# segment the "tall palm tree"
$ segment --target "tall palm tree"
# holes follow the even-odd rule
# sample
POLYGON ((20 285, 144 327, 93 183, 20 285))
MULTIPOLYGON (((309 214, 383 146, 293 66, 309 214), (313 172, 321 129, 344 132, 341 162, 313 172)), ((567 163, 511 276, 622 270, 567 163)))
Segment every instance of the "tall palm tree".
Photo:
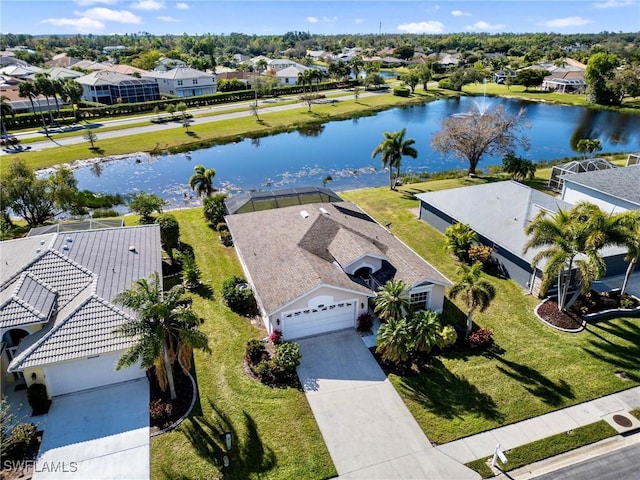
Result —
POLYGON ((623 235, 623 239, 621 243, 623 245, 627 248, 627 254, 625 258, 629 263, 621 289, 620 294, 621 298, 625 293, 631 276, 634 271, 640 257, 640 212, 635 211, 631 212, 624 212, 623 214, 619 214, 620 216, 624 215, 626 217, 620 219, 625 225, 626 231, 623 235))
POLYGON ((49 74, 42 72, 36 73, 35 85, 38 93, 44 95, 47 103, 48 108, 47 108, 50 120, 53 125, 53 118, 49 101, 50 96, 55 96, 55 89, 49 74))
POLYGON ((542 259, 548 259, 544 269, 542 288, 545 292, 553 280, 557 278, 558 296, 558 306, 560 310, 565 310, 573 304, 581 292, 589 291, 592 281, 598 279, 605 273, 606 267, 599 249, 612 244, 622 244, 624 231, 618 217, 605 214, 598 206, 587 202, 580 202, 568 210, 561 209, 555 214, 549 217, 542 211, 528 224, 524 232, 531 237, 524 247, 525 254, 530 248, 543 248, 533 257, 532 266, 536 268, 542 259), (569 298, 570 285, 575 282, 577 288, 571 298, 569 298))
POLYGON ((212 183, 216 173, 214 169, 206 168, 201 164, 194 166, 194 174, 189 178, 189 187, 196 192, 199 198, 203 195, 209 196, 216 190, 213 186, 212 183))
POLYGON ((64 101, 71 103, 73 109, 76 122, 79 120, 79 112, 78 105, 82 97, 83 91, 82 86, 73 79, 65 79, 62 85, 62 91, 61 95, 64 101))
POLYGON ((321 70, 317 69, 309 69, 310 73, 309 76, 311 81, 315 80, 316 82, 317 91, 319 94, 319 84, 323 77, 323 74, 321 70))
POLYGON ((312 73, 310 69, 308 69, 298 73, 298 83, 302 85, 303 87, 303 94, 305 91, 305 85, 308 83, 310 87, 310 91, 311 91, 312 79, 311 74, 312 76, 312 73))
POLYGON ((413 146, 416 140, 409 138, 405 140, 406 128, 396 132, 384 132, 384 141, 377 146, 372 153, 370 157, 374 158, 380 153, 383 168, 389 167, 389 175, 390 189, 394 190, 396 181, 399 178, 402 158, 404 156, 408 156, 415 159, 418 155, 417 151, 413 146), (393 178, 393 169, 396 168, 396 179, 393 178))
POLYGON ((181 299, 185 291, 181 285, 177 285, 167 292, 163 294, 160 284, 158 273, 154 271, 148 279, 140 279, 133 282, 131 288, 116 295, 113 302, 132 309, 136 314, 136 318, 118 328, 116 331, 126 336, 135 337, 135 344, 124 353, 116 365, 117 369, 128 367, 140 360, 142 367, 148 369, 154 366, 160 387, 164 392, 168 384, 172 401, 177 397, 173 377, 173 364, 177 357, 183 368, 188 370, 192 349, 196 348, 210 353, 207 336, 197 329, 201 321, 188 306, 181 305, 181 299))
POLYGON ((1 122, 0 134, 3 136, 7 136, 6 121, 6 117, 9 116, 14 117, 14 111, 9 101, 9 97, 2 95, 0 98, 0 116, 1 122))
POLYGON ((374 311, 378 314, 380 318, 387 321, 391 319, 397 320, 405 316, 410 306, 410 301, 407 284, 401 280, 391 279, 384 284, 378 291, 374 303, 374 311))
POLYGON ((471 266, 461 265, 458 270, 460 277, 459 281, 451 287, 449 294, 451 298, 455 298, 461 295, 468 309, 465 338, 468 338, 471 332, 473 323, 473 314, 476 310, 483 311, 487 309, 494 298, 496 293, 494 286, 482 278, 482 263, 476 262, 471 266))
MULTIPOLYGON (((31 104, 32 110, 35 116, 36 112, 35 105, 33 99, 38 97, 38 91, 35 84, 30 81, 25 81, 18 84, 19 96, 23 98, 28 98, 31 104)), ((49 136, 45 119, 41 108, 40 113, 43 128, 47 136, 49 136)))

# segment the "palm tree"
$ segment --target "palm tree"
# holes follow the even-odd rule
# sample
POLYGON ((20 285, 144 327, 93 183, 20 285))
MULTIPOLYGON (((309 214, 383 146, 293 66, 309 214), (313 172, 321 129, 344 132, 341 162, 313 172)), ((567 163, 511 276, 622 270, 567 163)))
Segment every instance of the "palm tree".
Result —
POLYGON ((319 92, 319 84, 323 77, 323 74, 321 70, 317 69, 310 69, 310 75, 309 73, 310 81, 316 80, 317 92, 319 92))
POLYGON ((401 280, 391 279, 384 284, 378 291, 374 303, 374 311, 378 314, 381 319, 388 321, 391 319, 397 320, 403 317, 409 309, 410 305, 410 301, 407 284, 401 280))
POLYGON ((465 262, 469 262, 469 250, 472 245, 478 241, 479 237, 478 233, 476 232, 467 225, 462 223, 457 223, 450 226, 445 230, 445 242, 444 249, 460 260, 465 262))
POLYGON ((2 95, 0 98, 0 113, 1 125, 0 134, 3 136, 7 136, 6 121, 6 117, 9 116, 14 117, 14 111, 9 101, 9 97, 2 95))
POLYGON ((194 167, 194 174, 189 178, 189 187, 196 192, 199 198, 203 195, 209 196, 216 190, 211 184, 216 173, 214 169, 206 168, 200 164, 194 167))
POLYGON ((640 258, 640 213, 634 211, 632 212, 624 212, 618 215, 620 216, 619 220, 625 224, 626 230, 623 234, 623 238, 621 244, 627 248, 627 254, 625 258, 629 263, 620 293, 621 298, 625 293, 631 276, 640 258))
POLYGON ((140 279, 133 282, 131 288, 116 295, 114 302, 131 309, 136 313, 136 318, 124 324, 115 331, 121 334, 135 338, 135 343, 118 361, 116 369, 126 368, 140 361, 143 368, 148 369, 155 365, 156 376, 162 390, 165 391, 168 384, 172 401, 177 397, 173 377, 173 364, 177 357, 183 369, 189 370, 192 349, 196 348, 210 353, 207 336, 197 329, 201 321, 190 308, 180 304, 185 290, 181 285, 177 285, 167 292, 163 294, 160 284, 158 272, 153 272, 149 279, 140 279))
POLYGON ((53 125, 53 121, 54 122, 50 106, 49 99, 50 95, 55 97, 55 89, 49 74, 42 72, 36 73, 35 85, 37 90, 40 94, 44 95, 47 103, 48 108, 47 108, 50 120, 53 125))
POLYGON ((482 264, 476 261, 472 266, 462 265, 457 269, 461 279, 449 290, 450 297, 455 299, 458 295, 462 295, 468 310, 465 338, 468 338, 471 332, 473 323, 473 314, 476 310, 483 311, 487 309, 494 298, 496 293, 494 286, 481 277, 482 271, 482 264))
MULTIPOLYGON (((25 81, 18 84, 19 96, 23 98, 28 98, 31 104, 32 110, 35 116, 36 112, 35 105, 33 99, 38 97, 38 91, 35 84, 30 81, 25 81)), ((46 135, 49 136, 48 132, 46 122, 43 114, 40 108, 40 114, 43 127, 46 135)))
POLYGON ((542 259, 547 259, 543 274, 542 291, 546 291, 553 279, 557 279, 558 295, 558 306, 560 310, 565 310, 573 304, 581 292, 589 291, 592 281, 598 279, 605 273, 606 268, 600 249, 606 245, 623 244, 624 226, 619 217, 605 214, 598 206, 587 202, 580 202, 567 211, 562 209, 550 217, 541 211, 527 226, 524 232, 531 237, 524 247, 525 254, 530 248, 543 248, 533 257, 532 266, 536 268, 542 259), (573 296, 569 299, 569 290, 573 279, 577 287, 573 296), (574 274, 574 267, 578 270, 574 274))
POLYGON ((360 71, 364 66, 364 62, 361 56, 355 56, 349 61, 349 65, 354 74, 355 79, 358 80, 360 71))
POLYGON ((417 352, 428 352, 441 341, 441 336, 442 326, 437 313, 429 310, 421 310, 416 312, 406 320, 409 325, 412 338, 411 343, 411 350, 417 352))
POLYGON ((389 175, 390 189, 395 190, 395 182, 393 178, 393 169, 396 168, 396 181, 398 177, 399 179, 402 157, 409 156, 415 159, 418 155, 417 150, 412 146, 416 141, 410 138, 405 140, 406 128, 404 128, 400 131, 394 132, 384 132, 385 140, 376 147, 370 157, 375 158, 380 152, 383 168, 389 167, 389 175))
POLYGON ((524 158, 515 156, 514 152, 509 152, 503 159, 502 163, 505 172, 509 174, 513 180, 519 181, 523 181, 527 179, 534 179, 537 167, 535 163, 524 158))
POLYGON ((82 86, 73 79, 65 79, 62 85, 62 90, 61 95, 64 101, 68 101, 71 104, 74 111, 74 115, 76 122, 79 120, 79 114, 78 105, 82 97, 83 92, 82 90, 82 86))
POLYGON ((378 331, 376 351, 381 354, 383 360, 398 363, 405 362, 409 359, 411 338, 407 323, 404 319, 390 318, 387 322, 381 325, 378 331))

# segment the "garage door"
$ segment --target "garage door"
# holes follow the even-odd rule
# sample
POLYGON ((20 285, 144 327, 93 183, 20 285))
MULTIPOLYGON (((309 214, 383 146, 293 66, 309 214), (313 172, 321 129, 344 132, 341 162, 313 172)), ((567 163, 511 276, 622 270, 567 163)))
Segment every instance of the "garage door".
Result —
POLYGON ((284 339, 291 339, 305 337, 347 328, 353 328, 355 323, 355 314, 356 300, 346 301, 311 309, 312 308, 286 312, 281 316, 282 330, 284 339))
POLYGON ((115 367, 120 355, 106 354, 95 357, 57 365, 45 368, 45 374, 50 396, 60 395, 130 380, 146 376, 145 372, 136 365, 128 368, 116 371, 115 367))

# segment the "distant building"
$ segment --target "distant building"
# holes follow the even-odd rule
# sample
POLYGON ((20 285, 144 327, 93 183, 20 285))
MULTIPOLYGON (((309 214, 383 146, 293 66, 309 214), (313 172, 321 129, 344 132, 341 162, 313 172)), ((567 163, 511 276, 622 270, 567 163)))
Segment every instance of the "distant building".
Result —
POLYGON ((126 103, 133 103, 160 100, 160 95, 159 86, 153 79, 147 78, 137 78, 132 76, 106 71, 98 71, 78 78, 75 80, 83 86, 83 100, 107 104, 126 103))
POLYGON ((155 81, 157 84, 161 93, 173 95, 180 97, 189 97, 214 94, 216 90, 215 79, 214 75, 196 70, 188 67, 177 68, 164 72, 156 71, 144 73, 143 78, 155 81))
POLYGON ((174 59, 166 57, 162 57, 157 61, 155 62, 155 66, 153 70, 160 72, 165 72, 171 70, 175 68, 186 68, 187 64, 182 60, 178 59, 174 59))

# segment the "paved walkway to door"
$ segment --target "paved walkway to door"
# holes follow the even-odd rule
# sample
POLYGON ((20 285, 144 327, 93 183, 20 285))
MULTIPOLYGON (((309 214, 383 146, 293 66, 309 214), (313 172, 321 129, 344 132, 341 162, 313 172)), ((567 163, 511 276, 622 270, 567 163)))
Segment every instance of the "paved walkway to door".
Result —
POLYGON ((433 447, 357 333, 353 329, 325 335, 299 340, 303 360, 297 371, 318 425, 340 478, 393 479, 453 479, 460 480, 481 478, 477 474, 433 447))

